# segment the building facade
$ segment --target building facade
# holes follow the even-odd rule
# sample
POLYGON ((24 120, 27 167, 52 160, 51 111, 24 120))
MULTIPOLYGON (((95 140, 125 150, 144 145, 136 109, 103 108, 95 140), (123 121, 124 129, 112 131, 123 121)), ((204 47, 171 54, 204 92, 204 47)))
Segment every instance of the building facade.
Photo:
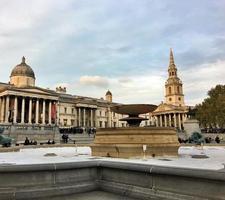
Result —
POLYGON ((16 136, 17 140, 24 140, 25 136, 36 133, 39 140, 48 138, 52 139, 55 138, 56 131, 56 127, 66 128, 73 127, 81 127, 85 128, 89 127, 98 128, 125 126, 125 122, 120 122, 119 119, 121 116, 110 111, 110 107, 118 104, 112 102, 112 94, 109 90, 106 94, 106 99, 101 99, 72 95, 66 93, 66 88, 62 87, 57 87, 55 91, 38 87, 35 84, 35 74, 32 68, 27 64, 25 59, 23 56, 22 62, 14 67, 11 73, 9 83, 0 83, 0 123, 2 128, 3 126, 7 134, 16 136))

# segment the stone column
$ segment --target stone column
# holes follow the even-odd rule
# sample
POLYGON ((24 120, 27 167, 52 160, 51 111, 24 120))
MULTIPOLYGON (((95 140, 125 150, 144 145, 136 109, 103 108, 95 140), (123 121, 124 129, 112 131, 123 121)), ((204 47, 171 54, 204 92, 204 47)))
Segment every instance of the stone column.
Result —
POLYGON ((75 109, 75 126, 78 126, 78 112, 76 106, 75 109))
POLYGON ((157 128, 159 126, 158 121, 158 116, 155 116, 155 122, 157 128))
POLYGON ((35 123, 38 124, 39 122, 39 99, 37 99, 36 102, 36 116, 35 123))
POLYGON ((48 114, 49 120, 49 124, 51 124, 51 111, 52 103, 53 102, 49 101, 49 110, 48 114))
POLYGON ((2 106, 2 97, 0 97, 0 121, 1 123, 1 118, 2 106))
POLYGON ((97 109, 95 109, 94 114, 95 123, 95 127, 97 127, 98 123, 97 125, 98 122, 97 121, 97 109))
POLYGON ((32 124, 32 100, 30 97, 29 102, 29 110, 28 123, 31 124, 32 124))
POLYGON ((25 97, 22 97, 22 104, 21 117, 21 123, 23 124, 24 123, 25 109, 25 97))
POLYGON ((166 128, 167 126, 167 117, 165 113, 164 115, 164 124, 166 128))
POLYGON ((83 122, 85 128, 86 126, 86 109, 84 107, 83 112, 83 122))
POLYGON ((180 131, 181 129, 181 117, 179 112, 178 114, 178 124, 180 131))
POLYGON ((186 119, 185 113, 184 112, 182 115, 183 123, 186 119))
POLYGON ((57 115, 56 124, 59 125, 60 115, 60 105, 58 100, 56 107, 57 105, 57 115))
POLYGON ((46 104, 45 99, 43 99, 43 103, 42 116, 42 124, 45 124, 45 113, 46 107, 45 109, 46 104))
POLYGON ((81 126, 81 108, 79 106, 78 111, 78 115, 79 113, 78 120, 78 125, 81 126))
POLYGON ((6 123, 10 122, 8 121, 9 113, 9 96, 7 96, 6 99, 6 103, 5 116, 5 123, 6 123))
POLYGON ((13 123, 17 123, 17 114, 18 110, 17 112, 18 106, 18 101, 17 96, 15 96, 14 103, 14 110, 13 123))
POLYGON ((174 126, 176 129, 177 125, 176 113, 174 113, 174 126))
POLYGON ((2 101, 1 112, 1 122, 4 122, 4 117, 5 103, 5 97, 2 97, 2 101))
POLYGON ((91 111, 91 127, 93 127, 93 110, 91 109, 90 113, 91 111))
POLYGON ((171 114, 169 114, 169 126, 171 127, 172 126, 171 119, 171 114))
POLYGON ((160 115, 160 127, 162 127, 162 115, 160 115))

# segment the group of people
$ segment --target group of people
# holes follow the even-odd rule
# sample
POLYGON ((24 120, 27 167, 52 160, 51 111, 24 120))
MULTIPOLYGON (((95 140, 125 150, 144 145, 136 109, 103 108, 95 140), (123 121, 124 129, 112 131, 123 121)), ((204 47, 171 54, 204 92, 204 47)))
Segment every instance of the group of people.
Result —
POLYGON ((27 136, 24 142, 24 145, 37 145, 37 141, 35 140, 29 140, 27 136))
POLYGON ((55 141, 53 139, 51 142, 50 138, 47 143, 48 144, 55 144, 55 141))
MULTIPOLYGON (((221 141, 221 139, 218 135, 214 138, 216 139, 214 139, 210 137, 205 137, 204 140, 205 143, 212 143, 214 140, 218 145, 221 141)), ((186 139, 178 138, 179 143, 191 143, 193 142, 189 139, 186 139)))

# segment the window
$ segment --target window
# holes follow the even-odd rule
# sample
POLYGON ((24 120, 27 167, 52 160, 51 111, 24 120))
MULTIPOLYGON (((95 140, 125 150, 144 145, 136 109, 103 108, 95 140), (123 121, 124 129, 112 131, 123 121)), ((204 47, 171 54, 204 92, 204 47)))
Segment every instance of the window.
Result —
POLYGON ((74 124, 75 120, 71 119, 71 126, 74 126, 75 124, 75 122, 74 124))
POLYGON ((107 124, 108 125, 106 120, 105 123, 105 128, 107 128, 107 124))
POLYGON ((178 100, 181 101, 181 98, 179 96, 178 100))
POLYGON ((67 126, 67 119, 63 119, 63 122, 64 126, 67 126))
POLYGON ((172 75, 174 75, 174 72, 172 72, 172 75))
POLYGON ((99 126, 101 129, 102 125, 102 121, 99 121, 99 126))
POLYGON ((178 85, 177 88, 177 92, 180 93, 180 90, 178 85))
POLYGON ((64 111, 65 115, 67 112, 67 108, 65 106, 64 111))
POLYGON ((169 94, 173 93, 171 91, 171 87, 169 87, 169 94))
POLYGON ((99 111, 99 115, 101 116, 101 111, 99 111))
POLYGON ((169 98, 169 101, 172 101, 172 98, 169 98))
POLYGON ((74 108, 71 109, 72 114, 74 114, 74 108))
POLYGON ((113 126, 116 127, 116 122, 113 122, 113 126))

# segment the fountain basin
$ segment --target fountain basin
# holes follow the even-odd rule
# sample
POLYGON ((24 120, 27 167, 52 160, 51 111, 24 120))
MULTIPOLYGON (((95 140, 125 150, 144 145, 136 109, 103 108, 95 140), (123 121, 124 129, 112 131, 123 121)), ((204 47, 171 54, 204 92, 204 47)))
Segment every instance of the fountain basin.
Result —
POLYGON ((93 156, 113 157, 120 158, 142 158, 145 156, 149 157, 162 156, 177 156, 178 152, 179 144, 175 128, 155 127, 126 127, 122 128, 110 128, 98 129, 94 142, 91 146, 93 156), (143 150, 143 145, 146 145, 146 151, 143 150))

